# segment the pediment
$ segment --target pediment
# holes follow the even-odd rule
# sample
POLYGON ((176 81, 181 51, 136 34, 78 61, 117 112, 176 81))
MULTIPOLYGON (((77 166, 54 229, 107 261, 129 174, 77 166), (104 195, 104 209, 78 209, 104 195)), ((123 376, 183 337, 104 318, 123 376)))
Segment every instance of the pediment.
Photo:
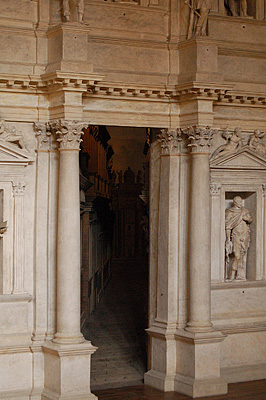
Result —
POLYGON ((263 154, 255 151, 248 146, 244 146, 238 152, 224 154, 222 153, 213 159, 210 160, 210 168, 229 169, 266 169, 266 156, 263 154))
POLYGON ((0 165, 22 165, 26 166, 27 165, 31 162, 35 160, 34 159, 30 153, 29 153, 25 150, 20 148, 14 144, 6 142, 0 139, 0 165))

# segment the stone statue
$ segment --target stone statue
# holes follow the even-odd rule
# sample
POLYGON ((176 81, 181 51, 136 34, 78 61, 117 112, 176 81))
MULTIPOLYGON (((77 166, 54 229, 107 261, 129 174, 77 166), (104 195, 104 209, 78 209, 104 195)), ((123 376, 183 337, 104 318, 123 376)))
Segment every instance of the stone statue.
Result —
POLYGON ((212 7, 212 0, 191 0, 190 2, 186 0, 186 4, 190 7, 190 16, 188 32, 188 38, 192 37, 193 36, 206 36, 207 34, 207 26, 208 16, 210 11, 212 7))
POLYGON ((241 147, 242 143, 241 132, 241 128, 237 127, 232 134, 228 132, 228 128, 224 131, 222 135, 227 141, 228 142, 223 145, 219 146, 218 148, 213 154, 212 158, 214 158, 218 156, 227 154, 235 152, 241 147))
POLYGON ((265 136, 266 132, 261 132, 261 131, 257 129, 253 132, 255 133, 250 137, 249 143, 249 147, 254 150, 264 155, 266 154, 266 147, 262 142, 261 144, 261 139, 265 136))
POLYGON ((247 253, 250 241, 250 229, 249 225, 253 220, 249 211, 242 204, 242 199, 239 195, 233 198, 233 206, 225 211, 225 221, 226 239, 225 248, 227 272, 227 277, 229 281, 238 280, 246 280, 246 269, 247 253))
MULTIPOLYGON (((248 17, 247 12, 247 0, 239 0, 239 15, 242 17, 248 17)), ((234 17, 238 16, 238 14, 236 8, 235 0, 227 0, 227 3, 229 10, 234 17)))
POLYGON ((130 167, 128 167, 128 168, 124 173, 124 183, 134 183, 135 181, 135 175, 133 171, 132 171, 130 167))
POLYGON ((18 145, 21 149, 25 149, 25 144, 22 132, 17 131, 14 127, 12 128, 7 127, 5 122, 4 120, 0 120, 0 139, 7 142, 18 145))
MULTIPOLYGON (((74 0, 75 2, 75 4, 78 10, 78 22, 83 23, 84 11, 84 0, 74 0)), ((63 10, 65 21, 68 22, 70 21, 70 1, 72 0, 63 0, 63 10)))

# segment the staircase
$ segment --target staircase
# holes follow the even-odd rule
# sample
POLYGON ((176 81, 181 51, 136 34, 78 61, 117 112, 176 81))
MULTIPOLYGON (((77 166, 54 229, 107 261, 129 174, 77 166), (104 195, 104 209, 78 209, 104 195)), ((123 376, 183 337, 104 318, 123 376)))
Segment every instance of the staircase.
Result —
POLYGON ((147 261, 142 261, 134 262, 130 262, 122 263, 116 262, 113 266, 112 276, 104 295, 94 312, 90 315, 87 327, 84 333, 85 337, 93 343, 98 349, 92 357, 91 382, 92 391, 125 386, 132 386, 141 384, 146 370, 146 358, 147 336, 145 332, 147 325, 147 300, 148 296, 147 261))

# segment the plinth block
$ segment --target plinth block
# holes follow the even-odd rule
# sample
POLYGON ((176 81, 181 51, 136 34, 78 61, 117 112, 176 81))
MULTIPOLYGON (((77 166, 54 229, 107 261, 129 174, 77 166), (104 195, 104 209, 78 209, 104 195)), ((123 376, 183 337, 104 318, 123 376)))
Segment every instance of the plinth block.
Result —
POLYGON ((227 392, 227 383, 221 376, 221 365, 220 360, 221 342, 227 337, 223 333, 211 330, 213 331, 202 333, 194 333, 185 331, 181 331, 176 335, 177 357, 177 372, 175 378, 175 385, 174 390, 181 393, 185 394, 194 398, 226 394, 227 392))
POLYGON ((47 342, 43 347, 44 357, 44 363, 45 377, 44 388, 41 399, 44 400, 97 400, 97 397, 90 392, 90 369, 91 355, 97 350, 90 342, 86 341, 79 344, 59 344, 51 342, 47 342))

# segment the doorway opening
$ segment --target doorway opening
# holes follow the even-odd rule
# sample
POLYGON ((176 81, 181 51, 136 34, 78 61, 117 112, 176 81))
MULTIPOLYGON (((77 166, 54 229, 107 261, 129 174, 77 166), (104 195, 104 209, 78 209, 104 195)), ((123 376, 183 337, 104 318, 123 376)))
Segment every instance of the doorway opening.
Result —
POLYGON ((92 126, 85 131, 80 154, 81 218, 81 318, 82 330, 86 339, 99 348, 92 358, 91 383, 92 390, 137 385, 143 382, 144 374, 147 369, 147 347, 148 339, 145 330, 148 326, 148 196, 149 174, 149 140, 150 130, 145 128, 92 126))

